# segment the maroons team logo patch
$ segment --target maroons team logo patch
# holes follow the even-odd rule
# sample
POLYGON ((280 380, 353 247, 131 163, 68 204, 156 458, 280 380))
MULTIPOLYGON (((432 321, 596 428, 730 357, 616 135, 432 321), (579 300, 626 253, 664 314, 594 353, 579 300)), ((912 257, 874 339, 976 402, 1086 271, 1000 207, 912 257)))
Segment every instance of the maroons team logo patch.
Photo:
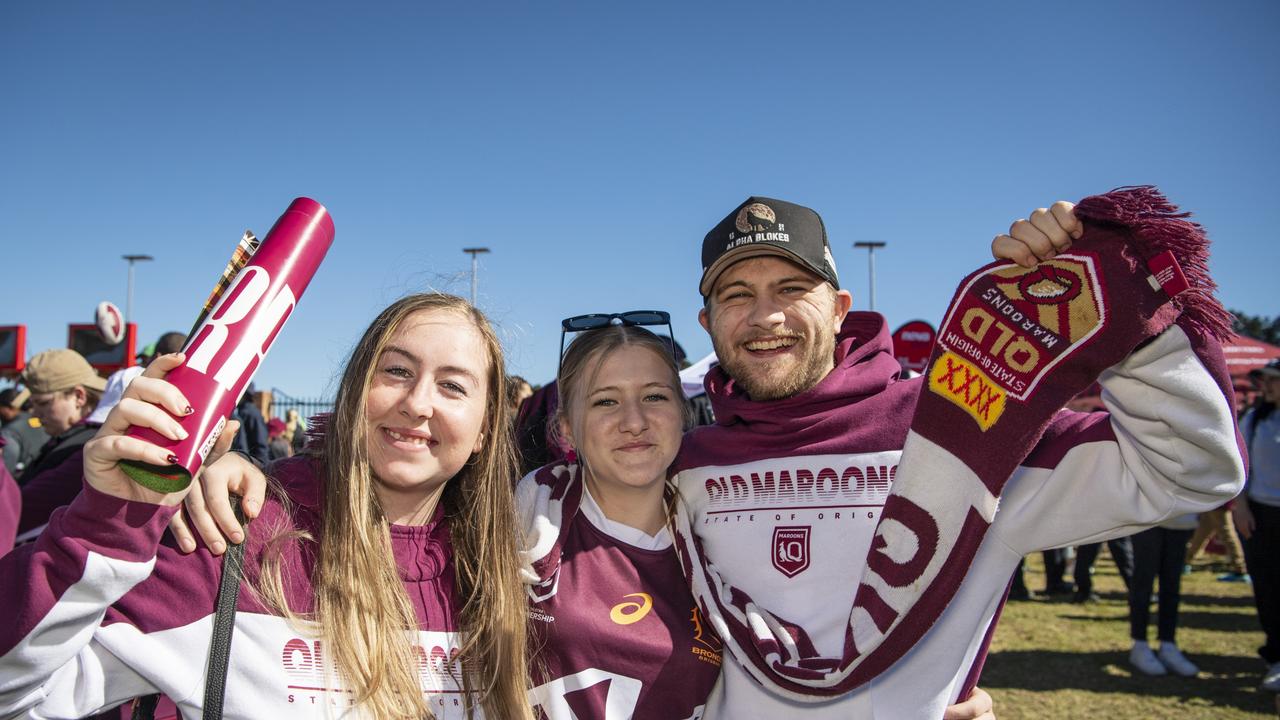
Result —
POLYGON ((1106 313, 1093 255, 1083 253, 1062 255, 1029 269, 1005 263, 972 277, 950 309, 937 340, 944 351, 930 370, 929 388, 965 409, 985 432, 999 419, 1007 398, 1023 401, 1030 397, 1046 373, 1096 334, 1106 322, 1106 313))
POLYGON ((793 577, 802 572, 810 566, 810 525, 800 527, 778 527, 774 528, 772 560, 774 567, 788 577, 793 577))

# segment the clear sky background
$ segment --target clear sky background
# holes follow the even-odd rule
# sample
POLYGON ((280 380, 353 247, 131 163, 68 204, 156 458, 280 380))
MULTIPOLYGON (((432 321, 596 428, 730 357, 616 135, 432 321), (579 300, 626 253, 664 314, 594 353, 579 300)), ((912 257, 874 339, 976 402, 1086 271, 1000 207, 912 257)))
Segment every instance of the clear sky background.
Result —
POLYGON ((990 239, 1033 208, 1130 184, 1155 183, 1207 227, 1215 243, 1211 266, 1227 306, 1276 316, 1280 172, 1280 5, 1272 0, 1221 2, 730 3, 488 2, 454 3, 0 3, 0 324, 27 323, 29 353, 64 344, 67 322, 89 322, 100 299, 126 305, 126 252, 156 256, 136 269, 134 315, 144 344, 168 330, 187 330, 244 228, 264 234, 294 196, 309 195, 328 206, 337 227, 336 243, 257 377, 257 386, 302 396, 331 395, 337 370, 366 324, 383 306, 405 293, 430 288, 469 293, 470 263, 461 247, 489 246, 479 265, 479 304, 501 328, 511 370, 541 384, 554 375, 561 317, 590 312, 655 309, 672 311, 676 336, 694 360, 711 350, 697 319, 701 236, 749 194, 788 199, 817 209, 826 221, 837 266, 859 309, 867 308, 867 257, 852 242, 878 240, 876 305, 893 327, 917 317, 937 323, 960 277, 987 260, 990 239))

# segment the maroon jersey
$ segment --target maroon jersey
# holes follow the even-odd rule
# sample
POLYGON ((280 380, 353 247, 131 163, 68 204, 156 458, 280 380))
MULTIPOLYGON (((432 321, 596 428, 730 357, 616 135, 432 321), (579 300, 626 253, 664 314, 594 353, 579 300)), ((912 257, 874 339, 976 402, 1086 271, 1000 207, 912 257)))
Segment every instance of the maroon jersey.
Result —
POLYGON ((578 465, 551 464, 522 479, 517 492, 528 540, 526 576, 537 656, 533 664, 534 686, 529 696, 538 716, 549 720, 695 720, 702 716, 704 703, 719 676, 721 645, 718 637, 701 621, 665 528, 655 538, 607 519, 582 486, 578 465))

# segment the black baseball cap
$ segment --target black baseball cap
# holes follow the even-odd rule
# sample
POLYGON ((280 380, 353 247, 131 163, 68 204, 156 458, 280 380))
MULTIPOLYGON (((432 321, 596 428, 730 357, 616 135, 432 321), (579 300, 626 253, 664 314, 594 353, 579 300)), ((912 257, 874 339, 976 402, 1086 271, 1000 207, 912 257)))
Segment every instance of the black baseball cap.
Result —
POLYGON ((1260 379, 1263 377, 1275 377, 1280 376, 1280 357, 1271 361, 1262 367, 1253 369, 1249 373, 1249 377, 1253 379, 1260 379))
POLYGON ((709 296, 717 278, 733 263, 748 258, 769 255, 781 257, 811 271, 839 289, 839 281, 822 219, 812 209, 784 201, 762 197, 750 197, 731 212, 705 236, 702 249, 703 273, 699 288, 704 298, 709 296))

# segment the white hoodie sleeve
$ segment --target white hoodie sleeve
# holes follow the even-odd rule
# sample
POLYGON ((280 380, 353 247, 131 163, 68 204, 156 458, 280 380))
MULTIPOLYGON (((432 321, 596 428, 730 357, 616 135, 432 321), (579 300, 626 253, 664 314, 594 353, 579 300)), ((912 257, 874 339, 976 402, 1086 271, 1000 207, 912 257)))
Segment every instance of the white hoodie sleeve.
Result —
POLYGON ((1102 398, 1109 414, 1060 412, 1031 456, 1015 472, 1004 491, 991 532, 1019 555, 1046 548, 1089 543, 1127 535, 1179 515, 1212 509, 1239 493, 1244 481, 1244 466, 1231 406, 1217 376, 1224 373, 1220 350, 1215 343, 1196 342, 1177 324, 1101 376, 1102 398))

